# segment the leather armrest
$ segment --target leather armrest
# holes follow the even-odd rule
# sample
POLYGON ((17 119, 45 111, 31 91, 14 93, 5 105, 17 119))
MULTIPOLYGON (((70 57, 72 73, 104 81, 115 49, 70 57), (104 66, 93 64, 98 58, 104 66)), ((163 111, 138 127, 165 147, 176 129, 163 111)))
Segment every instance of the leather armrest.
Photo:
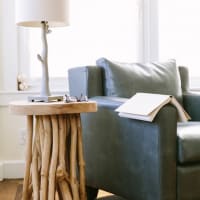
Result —
POLYGON ((200 109, 199 111, 200 105, 200 93, 198 92, 188 92, 183 94, 183 105, 185 109, 191 117, 191 120, 194 121, 200 121, 200 109))
POLYGON ((176 139, 177 117, 177 113, 175 108, 169 105, 163 107, 156 117, 154 123, 119 117, 117 112, 113 111, 127 99, 115 97, 96 97, 91 99, 96 101, 98 105, 98 112, 96 113, 82 114, 83 134, 84 147, 86 162, 86 167, 87 185, 97 188, 105 189, 106 190, 130 199, 135 199, 134 197, 141 196, 141 194, 153 194, 156 200, 163 195, 172 199, 176 197, 171 197, 176 194, 176 139), (133 187, 135 189, 130 195, 128 191, 132 191, 133 187))
POLYGON ((81 94, 89 96, 88 97, 88 98, 99 95, 103 95, 103 88, 102 75, 102 71, 100 67, 94 66, 84 66, 82 67, 78 67, 69 69, 68 72, 69 89, 70 95, 75 96, 80 96, 81 94))

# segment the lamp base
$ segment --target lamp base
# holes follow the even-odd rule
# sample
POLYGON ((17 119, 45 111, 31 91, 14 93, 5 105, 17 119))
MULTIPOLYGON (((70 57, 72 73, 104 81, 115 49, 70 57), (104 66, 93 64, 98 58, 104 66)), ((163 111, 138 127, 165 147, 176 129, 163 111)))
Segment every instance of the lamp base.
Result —
POLYGON ((29 96, 28 99, 29 102, 49 102, 58 101, 62 101, 63 100, 63 96, 29 96))

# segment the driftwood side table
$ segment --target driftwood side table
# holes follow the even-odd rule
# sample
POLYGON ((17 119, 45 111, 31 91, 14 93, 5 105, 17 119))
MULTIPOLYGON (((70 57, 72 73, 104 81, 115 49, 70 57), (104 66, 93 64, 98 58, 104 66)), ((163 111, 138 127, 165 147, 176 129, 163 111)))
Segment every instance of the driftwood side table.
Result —
POLYGON ((27 200, 33 199, 38 200, 86 200, 85 179, 85 165, 83 155, 82 133, 80 113, 87 112, 97 112, 97 107, 96 102, 72 102, 74 103, 56 102, 47 103, 18 101, 16 102, 11 102, 9 106, 10 112, 15 114, 24 115, 27 117, 27 130, 26 153, 26 163, 22 199, 27 200))

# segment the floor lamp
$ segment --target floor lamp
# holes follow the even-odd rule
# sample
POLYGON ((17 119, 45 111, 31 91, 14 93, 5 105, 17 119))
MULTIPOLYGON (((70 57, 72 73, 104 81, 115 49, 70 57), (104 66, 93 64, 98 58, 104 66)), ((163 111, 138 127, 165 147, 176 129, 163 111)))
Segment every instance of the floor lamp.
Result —
POLYGON ((29 27, 37 27, 41 28, 42 49, 42 53, 37 55, 38 58, 41 63, 42 69, 41 88, 40 95, 36 96, 28 97, 28 101, 42 101, 47 102, 51 101, 62 100, 63 96, 52 96, 50 92, 49 85, 48 61, 48 48, 47 35, 50 31, 49 32, 49 27, 60 27, 68 25, 68 0, 15 0, 16 16, 16 24, 20 26, 29 27))

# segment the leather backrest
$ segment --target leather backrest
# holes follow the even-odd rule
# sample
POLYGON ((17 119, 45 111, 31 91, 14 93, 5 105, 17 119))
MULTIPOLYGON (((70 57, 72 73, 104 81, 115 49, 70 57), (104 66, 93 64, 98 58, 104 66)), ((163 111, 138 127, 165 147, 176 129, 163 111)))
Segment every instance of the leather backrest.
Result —
POLYGON ((102 59, 97 60, 97 65, 103 69, 104 73, 103 77, 104 87, 104 92, 106 96, 113 96, 124 97, 128 98, 132 96, 138 92, 159 93, 172 95, 176 97, 182 103, 182 92, 180 74, 177 66, 175 60, 170 60, 166 62, 160 62, 143 64, 141 63, 126 63, 114 62, 104 58, 100 58, 102 59))

